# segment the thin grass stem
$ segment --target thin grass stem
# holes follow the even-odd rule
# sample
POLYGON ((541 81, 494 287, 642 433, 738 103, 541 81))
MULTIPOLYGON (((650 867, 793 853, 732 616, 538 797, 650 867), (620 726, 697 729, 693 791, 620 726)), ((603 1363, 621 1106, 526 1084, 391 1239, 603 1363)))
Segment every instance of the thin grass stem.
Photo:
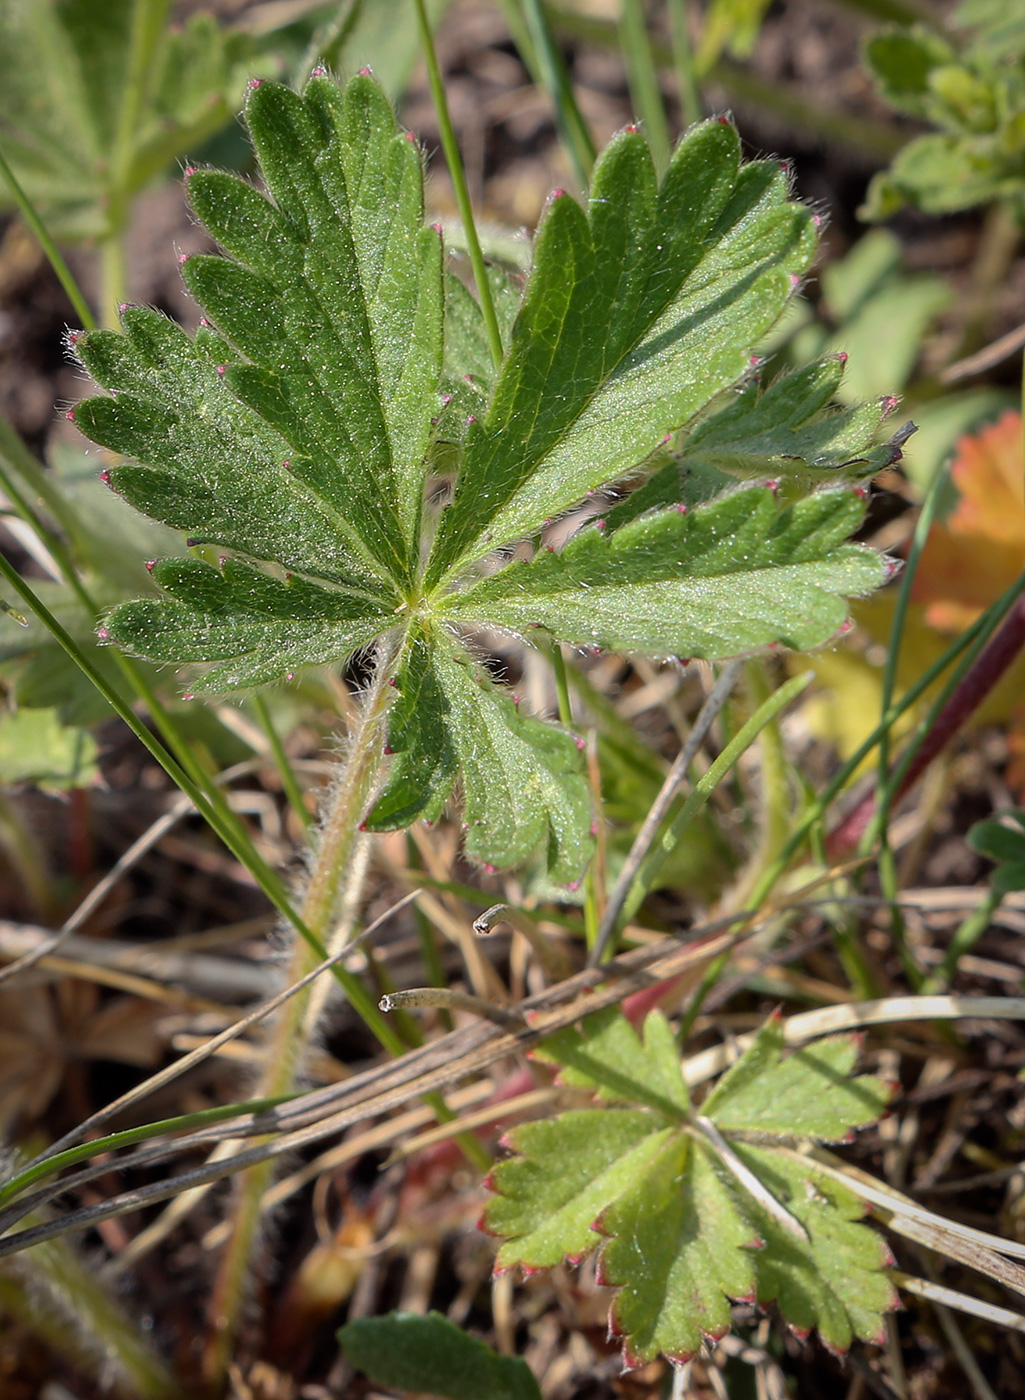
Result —
POLYGON ((648 20, 643 0, 621 0, 621 15, 619 23, 620 45, 627 71, 628 82, 634 108, 644 125, 657 170, 661 174, 668 164, 671 146, 668 121, 656 63, 648 31, 648 20))
POLYGON ((95 329, 98 323, 89 306, 85 297, 45 224, 38 214, 32 202, 22 188, 4 155, 0 150, 0 175, 6 184, 25 224, 35 236, 69 299, 84 328, 95 329))
POLYGON ((596 145, 577 103, 566 67, 554 37, 542 0, 523 0, 523 9, 536 65, 535 82, 548 96, 554 107, 557 126, 581 192, 586 192, 597 151, 596 145))
POLYGON ((451 119, 446 94, 424 0, 414 0, 418 26, 433 100, 439 124, 442 145, 461 218, 492 359, 496 369, 502 365, 504 349, 483 253, 476 228, 471 199, 456 135, 451 119))

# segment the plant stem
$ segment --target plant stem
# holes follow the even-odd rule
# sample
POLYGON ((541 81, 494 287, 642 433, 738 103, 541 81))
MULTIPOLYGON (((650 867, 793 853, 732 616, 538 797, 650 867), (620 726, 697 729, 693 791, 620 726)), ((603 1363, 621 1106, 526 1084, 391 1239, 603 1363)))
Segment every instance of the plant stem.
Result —
MULTIPOLYGON (((385 722, 398 648, 394 639, 382 643, 374 676, 359 713, 342 776, 330 800, 317 845, 302 908, 302 920, 324 947, 333 942, 332 931, 344 938, 351 927, 351 912, 358 907, 367 865, 359 856, 363 838, 359 826, 384 753, 385 722), (340 908, 348 915, 335 927, 340 908)), ((212 1330, 203 1357, 204 1380, 213 1388, 220 1388, 227 1370, 240 1312, 251 1279, 263 1198, 275 1168, 271 1161, 247 1169, 237 1183, 231 1233, 221 1261, 211 1303, 212 1330)), ((290 999, 276 1019, 257 1097, 274 1098, 291 1093, 301 1058, 315 1028, 306 1023, 312 988, 290 999)), ((317 959, 306 941, 296 940, 286 974, 288 985, 299 980, 315 966, 317 959)), ((376 1033, 391 1054, 400 1054, 405 1047, 389 1025, 384 1021, 376 1033)))
POLYGON ((101 247, 102 296, 101 309, 103 324, 116 327, 119 308, 127 294, 123 238, 130 213, 133 169, 140 118, 158 44, 165 28, 170 7, 169 0, 135 0, 132 6, 128 63, 122 90, 116 131, 109 159, 106 198, 107 229, 101 247))
POLYGON ((688 21, 687 0, 668 0, 668 7, 674 60, 676 69, 680 103, 685 125, 690 126, 700 121, 703 116, 703 103, 694 68, 693 55, 688 21))
POLYGON ((414 0, 418 24, 433 100, 438 118, 442 144, 463 226, 492 359, 496 368, 500 367, 504 356, 501 334, 487 275, 487 269, 475 225, 471 200, 460 153, 448 106, 447 99, 429 22, 423 0, 414 0))
MULTIPOLYGON (((547 93, 555 108, 556 123, 563 143, 571 162, 581 192, 586 192, 596 154, 596 146, 576 101, 568 73, 554 38, 545 9, 540 0, 522 0, 536 69, 532 74, 537 85, 547 93)), ((523 52, 524 61, 529 64, 531 55, 523 52)))
POLYGON ((634 107, 644 124, 657 170, 661 174, 668 164, 670 152, 670 140, 668 123, 656 65, 648 31, 648 23, 643 0, 622 0, 620 25, 621 49, 627 69, 628 83, 634 107))
POLYGON ((0 176, 7 185, 24 222, 35 236, 69 299, 84 328, 94 329, 97 323, 79 286, 57 246, 31 201, 21 187, 3 154, 0 151, 0 176))

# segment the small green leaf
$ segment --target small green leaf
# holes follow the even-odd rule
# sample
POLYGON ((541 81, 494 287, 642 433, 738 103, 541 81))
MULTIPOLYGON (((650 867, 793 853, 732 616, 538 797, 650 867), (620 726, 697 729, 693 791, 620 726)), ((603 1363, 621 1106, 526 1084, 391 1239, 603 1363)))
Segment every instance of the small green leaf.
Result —
POLYGON ((211 663, 196 677, 197 688, 213 692, 260 684, 302 666, 338 661, 370 642, 388 626, 389 615, 370 600, 294 578, 280 580, 238 560, 226 559, 220 571, 195 558, 163 560, 154 566, 153 576, 172 600, 138 600, 118 606, 105 621, 104 635, 129 651, 152 661, 176 663, 211 663))
POLYGON ((661 1353, 675 1361, 687 1361, 699 1351, 703 1338, 721 1338, 731 1327, 730 1299, 751 1299, 755 1292, 755 1265, 751 1250, 761 1243, 702 1147, 685 1137, 674 1136, 598 1220, 599 1228, 610 1237, 599 1256, 598 1281, 621 1289, 611 1311, 609 1330, 624 1337, 624 1359, 629 1366, 642 1365, 661 1353))
POLYGON ((5 786, 21 782, 31 782, 41 787, 60 791, 92 784, 98 776, 96 743, 88 732, 78 727, 65 727, 60 721, 56 709, 23 709, 0 716, 0 784, 5 786))
POLYGON ((654 1010, 645 1020, 643 1041, 617 1006, 587 1017, 580 1032, 570 1027, 547 1039, 532 1057, 561 1065, 560 1081, 574 1087, 597 1088, 602 1099, 632 1100, 655 1110, 672 1122, 686 1116, 690 1107, 689 1095, 680 1070, 679 1054, 671 1028, 662 1013, 654 1010))
POLYGON ((497 1254, 496 1268, 502 1270, 521 1263, 527 1270, 552 1267, 564 1258, 582 1259, 600 1243, 601 1236, 591 1227, 599 1214, 629 1186, 671 1135, 659 1117, 639 1110, 571 1110, 554 1119, 527 1123, 512 1130, 506 1140, 520 1155, 496 1165, 489 1182, 498 1194, 487 1203, 483 1224, 488 1231, 508 1238, 497 1254))
POLYGON ((424 1315, 398 1312, 379 1317, 363 1318, 349 1322, 336 1333, 347 1360, 379 1386, 441 1396, 449 1400, 541 1400, 540 1389, 524 1360, 500 1355, 435 1311, 424 1315))
POLYGON ((453 637, 442 634, 428 641, 415 637, 400 683, 415 699, 399 703, 396 728, 390 733, 390 747, 402 751, 392 779, 365 823, 368 830, 396 829, 421 814, 433 820, 450 794, 456 763, 463 774, 465 849, 469 858, 494 868, 523 863, 540 848, 545 851, 552 880, 566 882, 579 880, 591 855, 591 805, 582 752, 573 734, 520 713, 516 700, 496 689, 487 676, 453 637), (423 705, 423 734, 416 736, 413 718, 423 705))
POLYGON ((1002 821, 991 820, 978 822, 971 827, 966 838, 971 849, 997 863, 997 869, 989 876, 992 889, 1002 894, 1025 890, 1025 810, 1017 809, 1005 813, 1002 821))
MULTIPOLYGON (((58 240, 99 238, 110 233, 111 178, 124 179, 124 194, 134 194, 231 120, 231 107, 242 87, 254 45, 242 31, 221 27, 210 14, 192 14, 174 31, 161 24, 148 51, 133 51, 133 0, 4 0, 0 7, 0 87, 5 95, 0 124, 4 153, 22 186, 58 240), (128 76, 139 85, 136 120, 127 135, 129 148, 117 162, 112 161, 128 76)), ((0 203, 7 204, 9 192, 0 184, 0 203)))
POLYGON ((849 1077, 859 1054, 859 1041, 855 1035, 841 1035, 818 1041, 782 1059, 783 1031, 779 1017, 771 1018, 762 1028, 753 1044, 723 1077, 701 1107, 722 1132, 739 1130, 821 1141, 840 1141, 852 1136, 852 1130, 879 1119, 893 1093, 889 1084, 873 1076, 849 1077))
POLYGON ((843 477, 873 475, 898 460, 906 431, 895 442, 878 444, 874 440, 892 399, 838 411, 829 408, 841 384, 845 356, 823 358, 793 373, 779 377, 762 393, 751 379, 727 405, 698 425, 684 442, 680 467, 707 466, 745 480, 777 476, 811 485, 843 477))
POLYGON ((738 1141, 733 1150, 767 1188, 805 1228, 809 1239, 803 1242, 748 1197, 743 1206, 766 1243, 757 1257, 758 1302, 765 1306, 774 1301, 791 1329, 804 1336, 817 1327, 825 1344, 835 1352, 846 1352, 854 1337, 879 1344, 883 1331, 883 1315, 898 1305, 897 1295, 884 1271, 892 1259, 883 1239, 873 1230, 859 1223, 865 1208, 857 1196, 835 1180, 816 1170, 813 1162, 738 1141))
POLYGON ((780 642, 800 650, 822 644, 835 634, 848 614, 842 595, 867 593, 885 580, 886 568, 879 555, 864 547, 842 543, 863 518, 864 502, 854 491, 824 490, 781 510, 770 487, 750 485, 693 510, 673 509, 632 521, 607 538, 594 526, 581 530, 558 554, 541 552, 529 563, 515 563, 452 597, 449 607, 455 617, 500 623, 529 640, 531 630, 542 626, 563 642, 620 650, 720 659, 780 642))
POLYGON ((671 1031, 659 1012, 649 1016, 642 1045, 619 1012, 603 1012, 549 1039, 537 1056, 563 1064, 565 1083, 601 1089, 610 1098, 631 1101, 655 1108, 575 1110, 512 1130, 507 1144, 520 1155, 498 1165, 492 1177, 497 1196, 485 1209, 486 1228, 509 1238, 498 1254, 498 1266, 551 1267, 561 1255, 580 1259, 602 1234, 598 1279, 620 1290, 612 1311, 612 1329, 622 1335, 627 1364, 640 1364, 660 1353, 681 1360, 695 1354, 705 1336, 720 1336, 730 1325, 730 1298, 777 1302, 790 1326, 805 1334, 817 1326, 827 1346, 843 1351, 854 1336, 873 1339, 896 1298, 884 1272, 889 1256, 881 1237, 858 1222, 864 1210, 856 1195, 786 1144, 794 1139, 835 1140, 879 1114, 888 1099, 888 1088, 872 1077, 848 1078, 858 1051, 853 1036, 836 1036, 782 1060, 782 1026, 775 1017, 703 1102, 701 1119, 691 1122, 671 1031))

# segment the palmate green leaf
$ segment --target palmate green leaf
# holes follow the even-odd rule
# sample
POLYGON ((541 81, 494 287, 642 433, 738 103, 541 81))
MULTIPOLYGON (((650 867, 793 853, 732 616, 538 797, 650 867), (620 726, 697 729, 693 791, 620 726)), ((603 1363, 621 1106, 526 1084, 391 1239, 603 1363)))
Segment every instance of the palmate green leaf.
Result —
POLYGON ((400 754, 388 785, 364 824, 368 830, 391 830, 407 825, 416 815, 435 820, 451 790, 458 769, 463 776, 465 854, 484 865, 497 868, 523 863, 541 847, 545 850, 549 872, 555 881, 578 881, 591 855, 591 803, 580 744, 568 731, 520 713, 514 700, 494 687, 486 673, 453 636, 426 637, 414 631, 408 659, 397 677, 400 696, 389 732, 389 747, 400 754))
POLYGON ((896 1299, 884 1271, 890 1257, 880 1236, 859 1222, 864 1209, 857 1197, 793 1147, 794 1142, 834 1141, 879 1116, 890 1088, 871 1076, 849 1078, 858 1051, 855 1037, 835 1036, 784 1059, 781 1023, 774 1017, 701 1105, 701 1121, 689 1109, 672 1033, 660 1012, 648 1017, 642 1043, 618 1010, 589 1017, 580 1031, 560 1031, 536 1055, 562 1065, 560 1080, 636 1106, 577 1110, 512 1130, 507 1143, 518 1155, 496 1167, 483 1224, 505 1238, 496 1267, 550 1268, 563 1255, 574 1261, 599 1244, 599 1279, 618 1289, 610 1326, 622 1336, 627 1364, 641 1364, 660 1352, 677 1360, 695 1355, 703 1337, 718 1337, 730 1326, 730 1299, 777 1303, 786 1322, 801 1335, 816 1327, 833 1350, 845 1350, 854 1336, 873 1340, 896 1299), (781 1209, 773 1214, 743 1178, 744 1166, 781 1209), (721 1150, 704 1121, 710 1119, 727 1149, 721 1150))
MULTIPOLYGON (((203 560, 163 560, 152 571, 163 595, 117 607, 105 622, 105 636, 156 664, 190 667, 189 688, 222 691, 286 677, 301 665, 339 663, 385 635, 397 690, 388 736, 395 763, 365 825, 379 831, 438 816, 453 793, 463 799, 467 855, 486 866, 518 865, 542 851, 553 880, 578 881, 590 856, 592 815, 579 740, 521 712, 478 663, 463 634, 477 626, 652 653, 720 657, 782 641, 801 648, 828 640, 845 618, 844 596, 874 588, 887 573, 874 554, 843 542, 863 516, 856 492, 823 492, 784 510, 765 487, 747 488, 682 515, 665 495, 607 540, 587 529, 556 555, 544 554, 458 590, 468 565, 625 474, 657 469, 664 439, 746 375, 751 344, 777 317, 812 254, 815 233, 807 211, 789 201, 786 175, 775 162, 741 165, 737 133, 729 123, 705 122, 684 138, 660 189, 641 133, 623 131, 599 162, 587 214, 565 195, 554 199, 537 237, 534 266, 521 302, 506 272, 489 273, 509 353, 496 374, 476 301, 462 284, 444 280, 439 229, 423 226, 422 156, 367 73, 339 88, 317 75, 300 95, 271 82, 252 84, 245 112, 267 192, 213 169, 186 172, 190 202, 224 252, 187 258, 182 275, 207 314, 194 339, 152 309, 124 307, 121 334, 101 330, 74 339, 82 363, 111 396, 84 401, 73 415, 86 434, 129 459, 109 470, 110 485, 135 507, 225 555, 218 568, 203 560), (444 476, 455 476, 452 503, 435 511, 444 476)), ((785 457, 786 433, 795 426, 798 456, 827 394, 818 382, 807 386, 805 419, 769 414, 773 449, 785 457)))
POLYGON ((452 504, 443 516, 428 571, 429 583, 457 572, 492 547, 533 532, 593 489, 632 471, 719 392, 743 376, 753 342, 776 320, 815 249, 810 214, 789 202, 787 176, 774 161, 740 165, 739 138, 729 122, 710 121, 697 126, 681 141, 659 188, 645 138, 633 128, 614 137, 595 167, 587 212, 562 191, 553 197, 536 236, 533 267, 508 353, 485 419, 471 426, 452 504))
POLYGON ((558 553, 540 552, 532 561, 513 564, 452 597, 451 613, 462 620, 495 622, 527 638, 533 628, 544 627, 562 641, 619 650, 719 659, 780 642, 800 650, 820 645, 834 635, 846 618, 845 596, 863 594, 879 586, 887 576, 886 562, 866 547, 842 543, 863 518, 864 500, 851 490, 821 491, 781 510, 771 487, 750 485, 690 511, 679 507, 635 520, 605 538, 599 526, 583 529, 558 553))

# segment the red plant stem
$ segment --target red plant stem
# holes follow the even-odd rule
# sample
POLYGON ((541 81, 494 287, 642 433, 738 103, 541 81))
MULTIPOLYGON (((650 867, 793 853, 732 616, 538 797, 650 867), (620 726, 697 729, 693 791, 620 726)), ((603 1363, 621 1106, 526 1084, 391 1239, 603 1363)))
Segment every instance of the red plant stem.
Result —
MULTIPOLYGON (((925 770, 978 708, 1025 646, 1025 595, 1017 601, 1001 626, 968 670, 935 720, 893 796, 894 804, 914 785, 925 770)), ((876 811, 876 794, 870 793, 828 836, 826 846, 828 857, 833 860, 842 858, 856 847, 876 811)))

